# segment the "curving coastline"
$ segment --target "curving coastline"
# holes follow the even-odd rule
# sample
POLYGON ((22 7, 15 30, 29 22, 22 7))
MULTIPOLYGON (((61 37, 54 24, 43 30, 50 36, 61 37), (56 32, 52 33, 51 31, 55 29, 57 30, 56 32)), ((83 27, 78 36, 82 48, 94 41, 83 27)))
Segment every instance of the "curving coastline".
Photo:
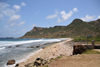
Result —
POLYGON ((48 60, 52 58, 56 58, 56 57, 61 55, 62 54, 66 56, 68 56, 72 55, 73 47, 65 45, 67 44, 65 43, 72 40, 72 38, 68 38, 68 39, 62 42, 56 43, 46 47, 47 48, 41 49, 35 53, 31 54, 27 57, 24 59, 27 59, 21 62, 18 62, 16 64, 18 63, 20 65, 17 67, 23 67, 28 64, 33 62, 37 59, 35 58, 42 58, 48 60))

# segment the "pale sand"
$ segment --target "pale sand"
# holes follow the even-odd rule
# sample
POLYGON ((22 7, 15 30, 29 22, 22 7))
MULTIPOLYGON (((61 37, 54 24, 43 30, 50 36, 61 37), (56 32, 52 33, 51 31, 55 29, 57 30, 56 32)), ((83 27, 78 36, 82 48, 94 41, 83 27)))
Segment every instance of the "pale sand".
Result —
POLYGON ((73 55, 72 54, 73 48, 69 46, 66 45, 66 42, 70 41, 73 39, 69 38, 65 41, 53 44, 49 46, 48 46, 42 50, 31 56, 26 60, 23 62, 19 63, 19 67, 25 67, 25 65, 27 65, 29 63, 33 63, 36 59, 37 58, 42 58, 47 60, 48 58, 48 60, 52 58, 57 58, 55 57, 62 55, 60 54, 67 56, 73 55))

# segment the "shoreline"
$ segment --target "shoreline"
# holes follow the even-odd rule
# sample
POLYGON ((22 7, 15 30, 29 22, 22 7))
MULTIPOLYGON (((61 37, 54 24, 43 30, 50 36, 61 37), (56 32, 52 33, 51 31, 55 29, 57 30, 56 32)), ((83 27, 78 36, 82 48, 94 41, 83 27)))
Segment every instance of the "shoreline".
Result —
MULTIPOLYGON (((68 39, 64 41, 58 42, 58 43, 53 43, 53 44, 51 44, 51 45, 47 46, 44 49, 40 49, 39 50, 33 53, 29 54, 27 57, 25 57, 24 58, 16 62, 14 65, 11 66, 14 67, 16 64, 19 64, 19 66, 18 67, 24 67, 26 65, 35 61, 36 58, 40 57, 44 59, 50 59, 50 58, 54 58, 60 55, 59 54, 54 57, 51 55, 50 57, 49 54, 50 54, 50 51, 48 50, 48 47, 49 49, 53 49, 56 46, 60 44, 64 44, 64 43, 72 40, 72 38, 64 38, 65 39, 68 39), (47 54, 48 55, 47 57, 46 56, 43 56, 44 54, 47 54), (47 53, 49 51, 49 53, 47 53), (47 51, 47 52, 46 52, 47 51)), ((54 53, 54 54, 57 54, 57 53, 54 53)), ((61 46, 61 45, 60 45, 61 46)), ((52 51, 51 52, 52 52, 52 51)))

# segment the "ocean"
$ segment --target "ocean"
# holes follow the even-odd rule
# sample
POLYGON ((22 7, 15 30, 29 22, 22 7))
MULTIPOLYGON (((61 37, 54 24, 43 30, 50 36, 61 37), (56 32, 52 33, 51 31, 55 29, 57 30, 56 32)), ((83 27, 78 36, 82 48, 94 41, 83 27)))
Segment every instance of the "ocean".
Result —
POLYGON ((16 62, 17 63, 21 62, 26 59, 24 58, 26 57, 30 54, 35 53, 42 49, 42 47, 44 47, 50 45, 51 43, 58 42, 65 40, 67 39, 0 39, 0 67, 13 67, 10 65, 6 66, 8 65, 6 65, 8 61, 9 60, 10 60, 14 59, 16 62))

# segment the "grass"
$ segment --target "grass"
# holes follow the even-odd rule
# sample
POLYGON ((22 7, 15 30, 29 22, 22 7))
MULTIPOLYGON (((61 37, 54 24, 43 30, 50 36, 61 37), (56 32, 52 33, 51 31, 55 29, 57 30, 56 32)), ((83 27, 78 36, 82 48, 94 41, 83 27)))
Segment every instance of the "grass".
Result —
POLYGON ((92 49, 89 49, 85 52, 81 54, 100 54, 100 52, 98 51, 96 51, 92 49))
MULTIPOLYGON (((89 37, 88 38, 88 42, 90 45, 92 41, 92 37, 94 39, 95 43, 96 44, 100 44, 100 34, 99 36, 89 37)), ((78 42, 87 42, 87 38, 85 37, 76 37, 76 39, 75 37, 73 41, 78 42)))
POLYGON ((59 56, 55 59, 59 58, 62 58, 64 56, 59 56))
POLYGON ((75 37, 73 41, 78 42, 86 42, 86 37, 76 37, 76 39, 75 37))
POLYGON ((51 62, 54 60, 59 59, 57 58, 62 58, 64 56, 59 56, 53 59, 48 60, 51 62))

